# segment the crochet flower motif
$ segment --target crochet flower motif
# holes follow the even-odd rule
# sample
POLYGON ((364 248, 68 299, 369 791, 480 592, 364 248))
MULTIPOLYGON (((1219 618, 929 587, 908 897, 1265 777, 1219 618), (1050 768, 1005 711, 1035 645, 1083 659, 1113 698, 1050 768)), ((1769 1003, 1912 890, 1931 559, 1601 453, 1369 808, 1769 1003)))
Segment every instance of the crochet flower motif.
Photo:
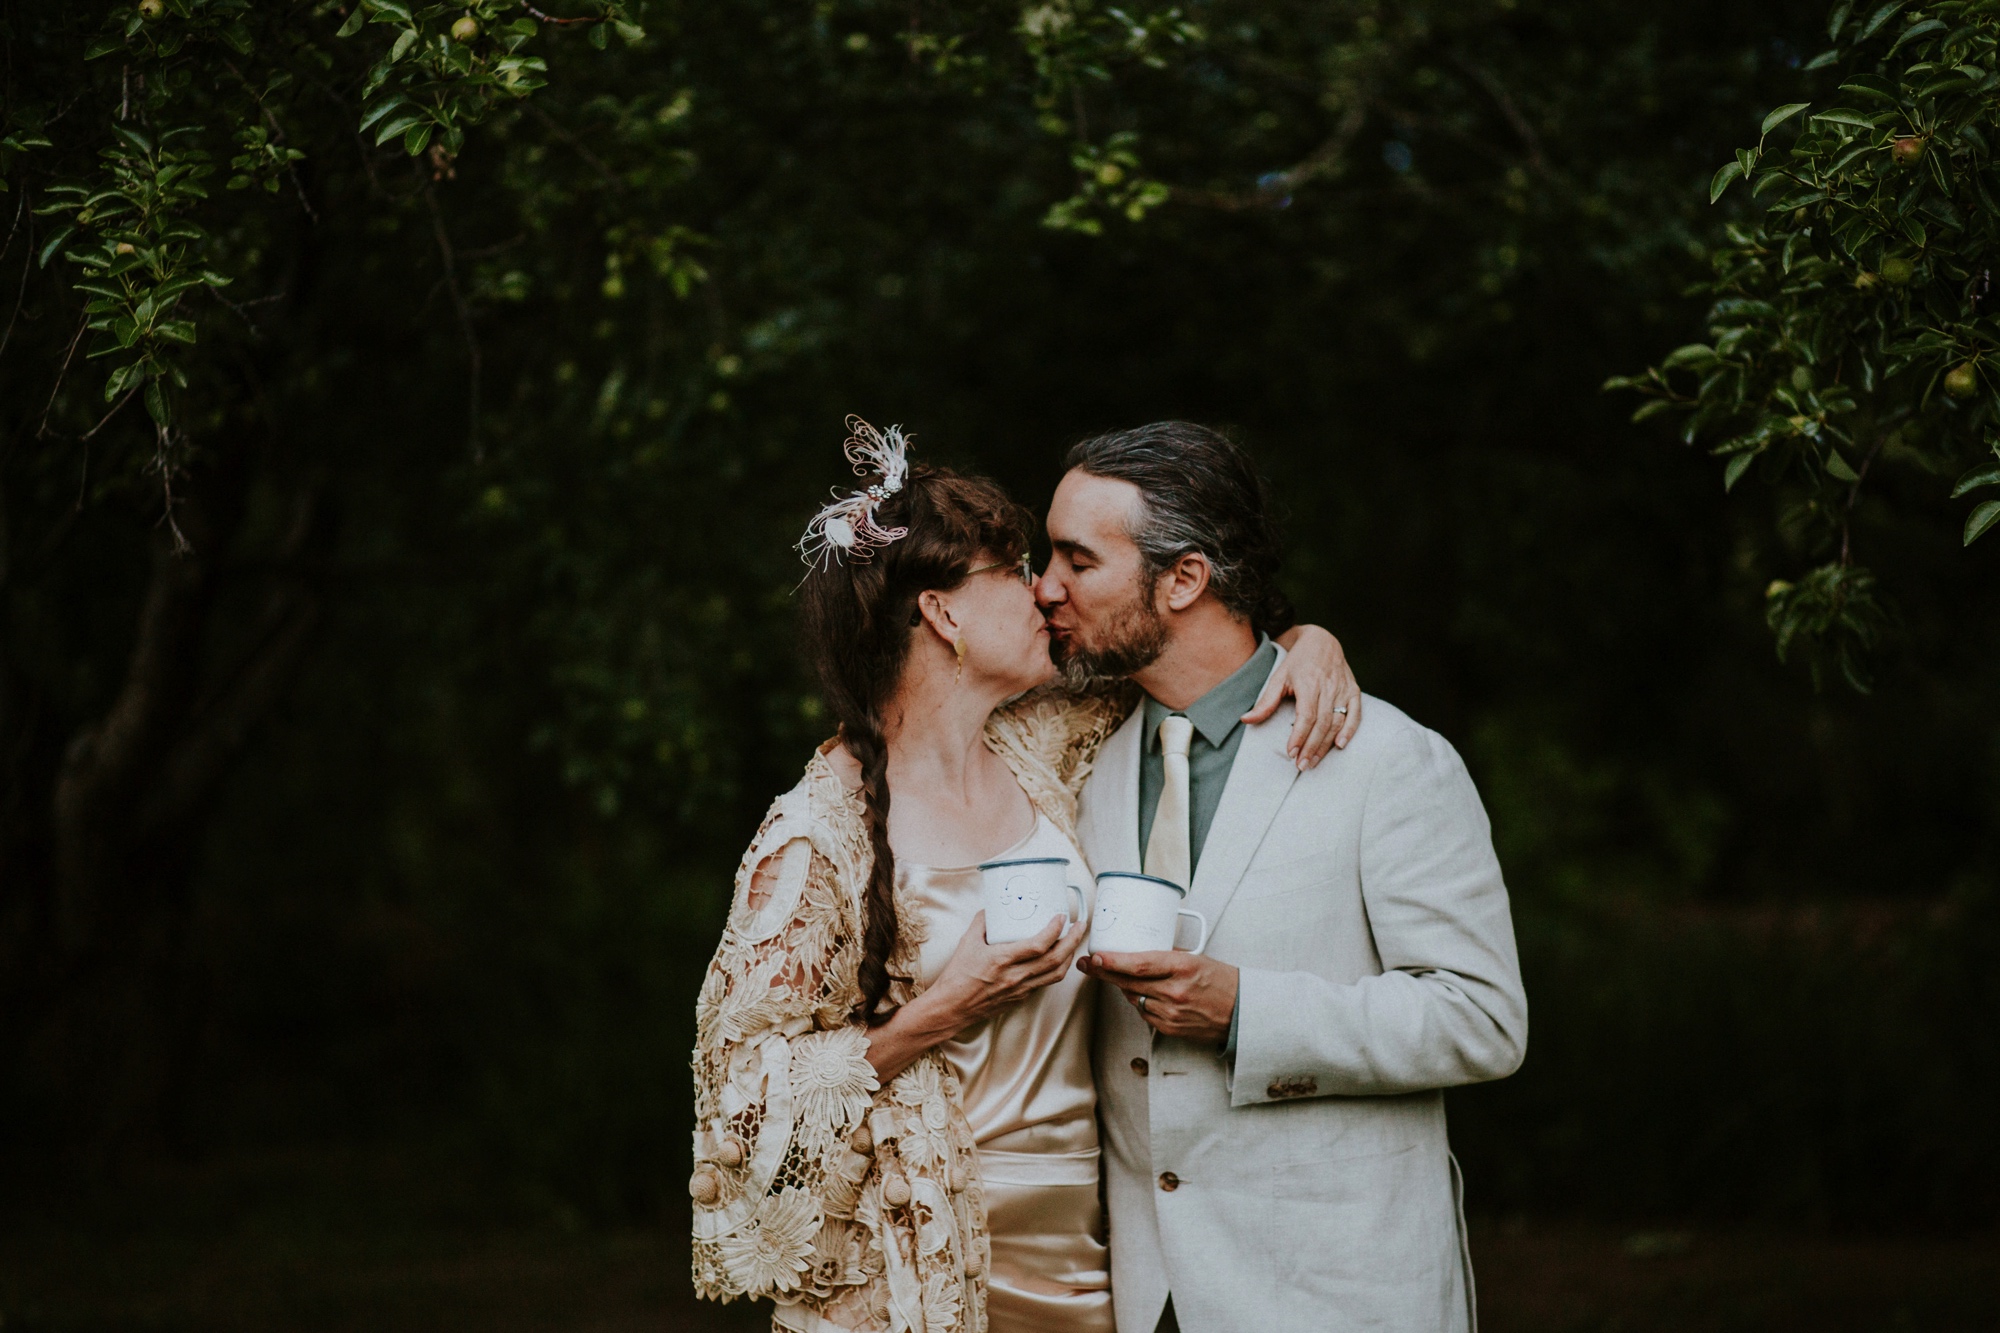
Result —
POLYGON ((945 1090, 939 1062, 934 1059, 922 1059, 910 1066, 895 1082, 894 1100, 900 1104, 913 1107, 923 1107, 933 1103, 943 1106, 945 1090))
POLYGON ((791 1046, 790 1077, 799 1132, 820 1143, 859 1121, 869 1108, 873 1093, 879 1086, 874 1070, 867 1059, 868 1037, 860 1027, 845 1027, 802 1037, 791 1046))
POLYGON ((717 1009, 717 1020, 720 1039, 727 1043, 739 1042, 756 1031, 780 1022, 793 1006, 790 989, 778 979, 789 960, 781 953, 774 953, 761 961, 722 998, 717 1009))
POLYGON ((940 1166, 947 1161, 949 1150, 949 1138, 945 1132, 931 1129, 921 1116, 912 1115, 903 1125, 897 1143, 899 1155, 910 1166, 919 1170, 940 1166))
POLYGON ((927 1333, 944 1333, 958 1325, 961 1313, 960 1284, 948 1273, 940 1271, 933 1273, 926 1281, 922 1296, 922 1307, 927 1333))
POLYGON ((720 1240, 723 1264, 740 1289, 747 1292, 788 1291, 798 1286, 800 1274, 809 1268, 822 1223, 818 1204, 811 1194, 795 1187, 786 1187, 781 1193, 766 1197, 753 1220, 720 1240))

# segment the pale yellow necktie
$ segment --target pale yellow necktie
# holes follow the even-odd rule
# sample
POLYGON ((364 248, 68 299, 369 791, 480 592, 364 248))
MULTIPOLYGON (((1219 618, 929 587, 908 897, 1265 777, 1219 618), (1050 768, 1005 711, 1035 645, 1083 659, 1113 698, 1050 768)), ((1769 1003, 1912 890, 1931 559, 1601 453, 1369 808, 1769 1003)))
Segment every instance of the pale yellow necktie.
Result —
POLYGON ((1191 878, 1189 768, 1188 754, 1193 730, 1191 722, 1184 716, 1168 715, 1158 728, 1165 776, 1144 858, 1144 872, 1188 888, 1191 878))

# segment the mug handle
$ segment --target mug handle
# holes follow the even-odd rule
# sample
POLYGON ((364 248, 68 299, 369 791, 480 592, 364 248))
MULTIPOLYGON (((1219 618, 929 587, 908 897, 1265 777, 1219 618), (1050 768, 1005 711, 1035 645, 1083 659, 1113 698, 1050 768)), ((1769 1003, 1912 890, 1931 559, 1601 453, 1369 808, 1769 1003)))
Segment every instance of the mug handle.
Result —
POLYGON ((1200 933, 1197 944, 1189 952, 1196 955, 1202 954, 1208 941, 1209 933, 1209 923, 1204 914, 1197 910, 1184 908, 1177 911, 1176 917, 1192 917, 1200 924, 1200 933))
POLYGON ((1071 924, 1083 923, 1087 916, 1083 891, 1077 886, 1072 884, 1066 886, 1070 894, 1074 896, 1075 902, 1075 915, 1071 924))

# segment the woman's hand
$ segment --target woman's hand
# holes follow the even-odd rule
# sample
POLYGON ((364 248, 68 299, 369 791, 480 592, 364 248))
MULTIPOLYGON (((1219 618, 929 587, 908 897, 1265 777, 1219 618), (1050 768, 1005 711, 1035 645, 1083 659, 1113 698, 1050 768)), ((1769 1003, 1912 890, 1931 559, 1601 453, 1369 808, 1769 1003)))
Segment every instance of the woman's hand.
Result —
POLYGON ((1072 965, 1086 932, 1086 923, 1069 924, 1065 918, 1054 918, 1035 936, 1013 943, 994 945, 985 940, 985 916, 981 911, 973 919, 937 980, 919 996, 869 1032, 868 1058, 881 1082, 886 1083, 929 1049, 953 1037, 971 1025, 1061 979, 1072 965))
POLYGON ((1086 931, 1083 924, 1052 917, 1040 932, 1028 939, 1001 945, 988 944, 985 938, 985 915, 977 913, 939 977, 925 994, 938 996, 940 1008, 957 1021, 954 1033, 1064 977, 1074 959, 1086 931))
POLYGON ((1277 639, 1287 654, 1270 676, 1254 708, 1241 719, 1253 725, 1271 717, 1286 696, 1296 699, 1295 717, 1285 750, 1302 772, 1315 766, 1331 748, 1345 748, 1361 722, 1361 693, 1340 644, 1332 634, 1319 626, 1296 626, 1277 639))

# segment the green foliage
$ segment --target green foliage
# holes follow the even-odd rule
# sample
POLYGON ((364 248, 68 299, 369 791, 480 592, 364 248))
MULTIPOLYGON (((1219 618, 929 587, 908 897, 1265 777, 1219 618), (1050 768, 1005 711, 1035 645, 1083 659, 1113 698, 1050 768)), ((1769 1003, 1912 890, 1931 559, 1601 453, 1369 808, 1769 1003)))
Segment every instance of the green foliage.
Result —
POLYGON ((156 140, 135 127, 114 126, 115 145, 102 151, 109 177, 96 188, 68 183, 49 186, 41 213, 66 220, 42 246, 43 264, 58 251, 84 275, 73 287, 85 296, 86 327, 97 335, 88 355, 114 358, 102 395, 108 402, 142 391, 163 451, 155 462, 164 469, 167 431, 172 423, 166 386, 187 387, 187 373, 172 359, 177 350, 196 343, 195 323, 181 313, 182 297, 194 289, 226 287, 230 278, 200 265, 210 257, 210 235, 187 215, 207 196, 206 183, 213 171, 208 154, 194 145, 196 127, 176 126, 159 131, 156 140))
POLYGON ((373 25, 386 26, 395 35, 369 70, 361 94, 366 105, 358 127, 379 145, 397 139, 413 158, 430 146, 434 134, 446 159, 462 152, 466 128, 483 120, 496 103, 526 97, 546 84, 547 63, 529 48, 546 23, 592 25, 592 42, 602 50, 606 31, 614 28, 627 44, 644 40, 644 30, 630 19, 631 6, 611 0, 595 5, 599 12, 586 18, 552 19, 545 15, 507 18, 520 7, 505 0, 486 0, 470 6, 452 4, 410 5, 391 0, 359 0, 337 32, 341 38, 353 37, 373 25))
MULTIPOLYGON (((914 429, 922 456, 993 473, 1031 504, 1048 494, 1064 442, 1099 428, 1173 415, 1235 425, 1269 468, 1292 515, 1291 590, 1305 612, 1342 632, 1368 686, 1459 743, 1483 785, 1521 910, 1559 935, 1618 893, 1667 911, 1882 893, 1916 901, 1983 874, 1994 824, 1989 630, 1957 535, 1880 519, 1860 528, 1884 586, 1917 585, 1876 698, 1810 697, 1770 663, 1759 593, 1797 564, 1787 536, 1718 512, 1704 463, 1638 447, 1597 385, 1699 313, 1678 294, 1708 214, 1699 181, 1746 124, 1805 95, 1783 42, 1819 3, 1209 3, 1175 17, 1058 5, 1032 34, 1019 4, 651 0, 611 22, 557 23, 514 7, 175 6, 129 32, 131 11, 37 0, 9 11, 16 93, 1 150, 19 226, 0 268, 0 964, 0 1143, 92 1147, 160 1104, 190 1145, 450 1126, 479 1141, 540 1214, 668 1211, 684 1195, 685 1027, 740 848, 826 727, 791 642, 797 529, 840 470, 837 425, 850 410, 914 429), (85 309, 87 227, 38 264, 66 184, 95 192, 155 170, 118 128, 214 169, 159 225, 194 227, 162 270, 229 278, 182 290, 169 313, 196 336, 65 361, 85 309), (88 829, 119 856, 87 892, 71 892, 56 794, 111 732, 144 742, 88 829), (108 374, 151 349, 165 373, 175 508, 152 473, 159 432, 135 406, 105 419, 108 374), (91 1012, 74 1011, 75 939, 92 951, 91 1012), (167 556, 169 512, 193 549, 167 556)), ((1630 1041, 1648 994, 1547 979, 1595 953, 1667 994, 1685 951, 1640 955, 1651 934, 1581 928, 1576 952, 1538 951, 1537 1050, 1564 1050, 1532 1104, 1573 1106, 1608 1077, 1641 1107, 1670 1074, 1630 1041)), ((1522 1199, 1557 1206, 1624 1151, 1616 1118, 1567 1116, 1559 1143, 1525 1134, 1522 1199)), ((1741 1099, 1683 1106, 1693 1136, 1726 1137, 1742 1106, 1784 1105, 1748 1053, 1741 1099)), ((1705 977, 1777 976, 1769 1034, 1795 1022, 1786 962, 1720 948, 1705 977)), ((1668 1046, 1694 1051, 1735 1010, 1692 1006, 1668 1046)), ((1854 1081, 1900 1071, 1872 1044, 1854 1081)), ((1453 1112, 1469 1143, 1498 1109, 1453 1112)), ((1796 1157, 1823 1160, 1837 1132, 1813 1132, 1796 1157)))
MULTIPOLYGON (((2000 186, 1991 146, 2000 129, 2000 4, 1838 6, 1828 25, 1834 44, 1807 67, 1841 69, 1836 105, 1790 102, 1765 117, 1760 142, 1718 169, 1710 186, 1712 201, 1743 180, 1760 211, 1727 226, 1727 243, 1712 251, 1708 342, 1681 347, 1643 375, 1613 377, 1605 387, 1635 389, 1649 398, 1634 419, 1679 413, 1681 438, 1723 458, 1726 489, 1754 470, 1785 494, 1788 535, 1799 555, 1824 561, 1795 581, 1773 582, 1766 611, 1782 657, 1796 642, 1811 644, 1814 665, 1832 659, 1853 688, 1868 689, 1867 654, 1886 620, 1869 575, 1853 565, 1851 530, 1871 477, 1897 467, 1934 479, 1964 473, 1951 498, 2000 482, 2000 472, 1978 460, 2000 454, 2000 381, 1987 361, 2000 342, 1992 266, 2000 241, 2000 186)), ((2000 514, 1989 500, 1966 519, 1962 541, 1970 546, 2000 514)))

